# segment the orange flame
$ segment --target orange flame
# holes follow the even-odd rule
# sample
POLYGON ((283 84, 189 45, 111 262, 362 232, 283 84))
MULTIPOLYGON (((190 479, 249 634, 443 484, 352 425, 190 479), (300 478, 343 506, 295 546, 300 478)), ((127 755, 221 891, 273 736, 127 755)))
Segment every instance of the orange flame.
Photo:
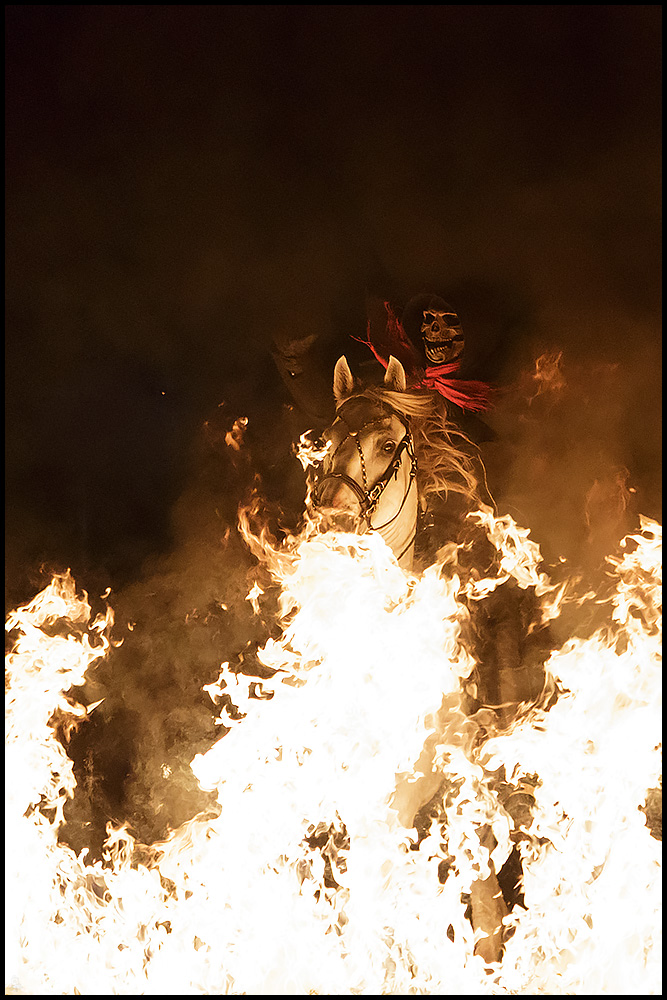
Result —
MULTIPOLYGON (((660 775, 661 713, 661 528, 647 519, 609 563, 618 580, 608 624, 588 640, 570 640, 548 660, 559 698, 524 714, 506 733, 485 741, 462 709, 460 690, 475 664, 462 642, 465 584, 445 558, 419 576, 403 572, 378 535, 319 534, 310 526, 278 547, 268 534, 253 534, 249 513, 242 530, 281 589, 282 635, 267 642, 258 657, 274 676, 260 686, 222 664, 218 680, 206 688, 227 734, 191 763, 198 782, 217 796, 217 815, 200 815, 140 853, 128 828, 108 828, 105 860, 90 865, 57 840, 65 800, 75 790, 71 764, 50 723, 55 710, 79 720, 86 711, 65 696, 96 659, 108 652, 112 614, 92 620, 86 596, 78 597, 69 574, 59 578, 6 622, 15 639, 8 661, 7 722, 7 978, 17 992, 101 994, 476 994, 661 993, 661 846, 651 835, 641 806, 660 775), (514 848, 522 855, 524 901, 503 919, 503 961, 485 960, 476 946, 486 929, 466 914, 473 887, 501 868, 514 848), (531 790, 530 816, 519 820, 510 800, 531 790)), ((501 574, 540 593, 552 615, 558 591, 540 569, 539 551, 522 528, 483 509, 477 516, 501 556, 501 574)), ((479 580, 479 595, 500 583, 479 580)))

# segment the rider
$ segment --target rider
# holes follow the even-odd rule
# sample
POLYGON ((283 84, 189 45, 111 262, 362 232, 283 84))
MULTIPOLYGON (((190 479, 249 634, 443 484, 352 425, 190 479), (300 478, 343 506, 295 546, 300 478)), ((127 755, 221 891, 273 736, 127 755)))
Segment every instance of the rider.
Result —
POLYGON ((493 392, 490 385, 477 379, 469 379, 470 367, 465 355, 465 335, 461 321, 455 309, 436 293, 421 293, 410 299, 403 309, 399 319, 394 308, 389 302, 372 299, 367 303, 368 318, 366 344, 384 365, 390 353, 401 361, 408 375, 409 387, 429 389, 438 393, 446 400, 448 420, 453 423, 478 445, 495 439, 495 433, 477 414, 490 408, 493 392))
MULTIPOLYGON (((443 419, 458 436, 455 443, 469 449, 479 467, 480 501, 491 504, 479 451, 495 439, 495 434, 479 415, 490 406, 492 391, 487 383, 471 378, 470 364, 466 358, 464 330, 456 310, 440 295, 428 292, 415 295, 399 312, 388 302, 376 296, 368 296, 366 302, 367 325, 365 338, 351 337, 355 341, 364 344, 385 367, 391 354, 403 364, 408 380, 408 387, 431 391, 441 404, 443 419)), ((301 425, 299 433, 309 427, 319 432, 329 422, 331 402, 330 375, 335 353, 332 332, 320 314, 316 324, 309 324, 299 315, 286 317, 281 328, 273 333, 272 355, 277 369, 295 404, 294 416, 301 425)), ((418 543, 421 561, 432 562, 439 547, 451 539, 453 528, 461 522, 460 498, 450 493, 445 503, 433 499, 422 513, 418 543)), ((365 355, 372 366, 372 356, 365 355)))

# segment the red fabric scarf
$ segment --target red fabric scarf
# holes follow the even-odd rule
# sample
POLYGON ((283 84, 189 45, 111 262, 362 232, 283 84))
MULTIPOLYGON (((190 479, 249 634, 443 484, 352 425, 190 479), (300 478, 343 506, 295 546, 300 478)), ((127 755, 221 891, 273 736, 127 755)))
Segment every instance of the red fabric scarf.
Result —
POLYGON ((476 380, 466 380, 442 377, 460 370, 460 364, 457 362, 446 364, 426 367, 425 375, 419 385, 429 389, 438 391, 442 396, 465 410, 476 411, 488 409, 491 403, 491 387, 486 383, 476 380))

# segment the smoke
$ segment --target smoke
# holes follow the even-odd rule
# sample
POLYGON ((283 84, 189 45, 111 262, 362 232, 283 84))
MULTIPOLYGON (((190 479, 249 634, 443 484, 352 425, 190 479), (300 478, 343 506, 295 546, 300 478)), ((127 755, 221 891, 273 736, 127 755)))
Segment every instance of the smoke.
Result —
POLYGON ((660 516, 659 70, 658 8, 649 6, 176 7, 15 7, 8 10, 7 187, 7 599, 12 605, 33 595, 41 566, 72 567, 77 582, 94 594, 110 586, 122 644, 96 673, 89 694, 107 698, 72 746, 85 796, 72 807, 70 836, 78 824, 130 817, 148 840, 203 806, 187 764, 216 735, 202 684, 214 681, 221 661, 247 656, 266 631, 245 599, 252 562, 235 535, 236 509, 259 468, 267 496, 295 523, 303 486, 290 443, 308 425, 280 378, 270 347, 287 331, 319 337, 318 376, 325 385, 337 354, 355 355, 350 335, 363 335, 367 292, 402 304, 419 291, 438 291, 461 312, 470 364, 501 389, 499 408, 488 419, 498 438, 485 457, 496 502, 532 530, 549 561, 565 556, 594 570, 638 513, 660 516), (247 416, 252 463, 236 466, 224 436, 238 416, 247 416), (537 359, 556 354, 563 384, 534 396, 537 359))
POLYGON ((201 791, 189 766, 195 754, 209 749, 222 735, 213 722, 213 705, 203 686, 216 680, 224 661, 238 672, 262 673, 253 653, 270 635, 271 620, 255 613, 247 597, 257 574, 256 561, 241 542, 236 527, 238 506, 249 498, 264 456, 252 456, 242 426, 223 405, 200 430, 193 445, 188 466, 188 484, 172 511, 172 549, 145 562, 141 578, 107 595, 115 615, 115 649, 88 673, 82 696, 84 703, 105 699, 91 719, 71 740, 70 750, 78 783, 76 796, 67 808, 63 839, 77 850, 87 847, 100 857, 108 823, 128 822, 142 843, 151 843, 210 805, 211 797, 201 791))

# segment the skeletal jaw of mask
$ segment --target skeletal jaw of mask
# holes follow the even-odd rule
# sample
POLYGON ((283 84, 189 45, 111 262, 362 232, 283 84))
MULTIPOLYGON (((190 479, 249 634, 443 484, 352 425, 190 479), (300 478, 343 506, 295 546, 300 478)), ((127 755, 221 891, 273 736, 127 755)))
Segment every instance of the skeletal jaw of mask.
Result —
POLYGON ((458 316, 453 312, 430 310, 425 310, 423 314, 423 322, 421 329, 425 354, 428 362, 433 365, 445 364, 455 362, 461 357, 464 347, 464 337, 458 316))

